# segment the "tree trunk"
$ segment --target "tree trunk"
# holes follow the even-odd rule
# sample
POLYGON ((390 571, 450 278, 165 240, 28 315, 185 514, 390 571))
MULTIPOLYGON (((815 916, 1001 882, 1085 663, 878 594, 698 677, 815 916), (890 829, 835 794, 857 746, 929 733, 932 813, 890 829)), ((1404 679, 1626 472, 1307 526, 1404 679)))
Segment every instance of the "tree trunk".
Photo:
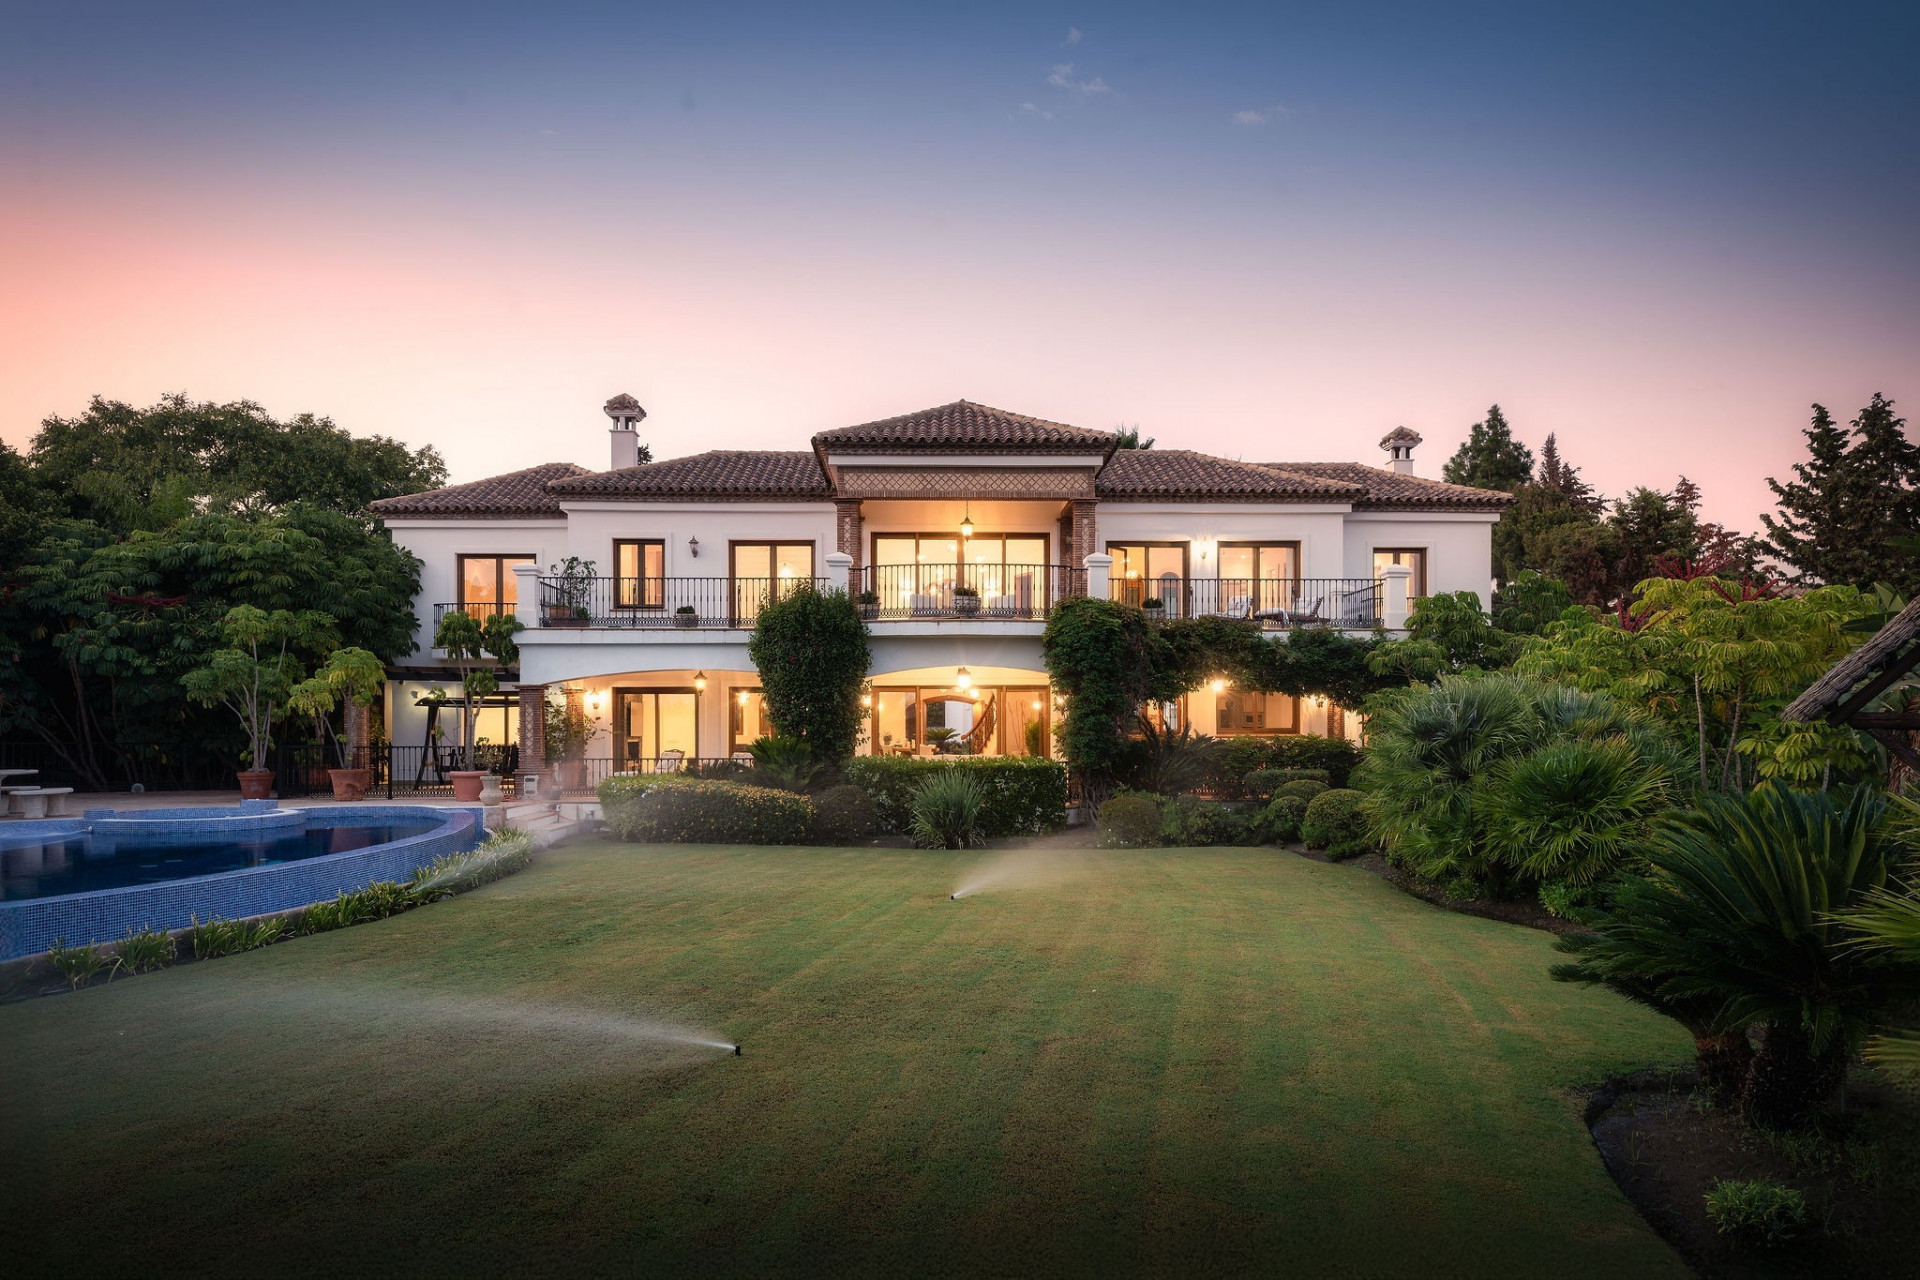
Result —
POLYGON ((1765 1029, 1758 1052, 1754 1054, 1740 1098, 1742 1115, 1750 1124, 1775 1129, 1805 1126, 1815 1111, 1834 1096, 1845 1076, 1848 1054, 1842 1045, 1834 1044, 1825 1053, 1814 1054, 1804 1029, 1772 1024, 1765 1029))
POLYGON ((1752 1045, 1744 1031, 1716 1035, 1696 1033, 1695 1039, 1697 1067, 1701 1083, 1716 1107, 1731 1106, 1739 1100, 1754 1058, 1752 1045))

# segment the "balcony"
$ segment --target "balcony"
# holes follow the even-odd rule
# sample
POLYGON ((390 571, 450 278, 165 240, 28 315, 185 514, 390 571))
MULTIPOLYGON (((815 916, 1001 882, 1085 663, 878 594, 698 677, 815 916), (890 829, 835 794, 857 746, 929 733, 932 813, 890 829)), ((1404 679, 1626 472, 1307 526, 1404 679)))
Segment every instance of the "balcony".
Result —
POLYGON ((1213 616, 1258 622, 1264 629, 1283 630, 1315 626, 1368 629, 1381 624, 1382 583, 1374 579, 1184 579, 1169 575, 1158 578, 1115 578, 1110 583, 1109 598, 1139 606, 1165 619, 1213 616))
POLYGON ((1044 619, 1060 600, 1086 594, 1086 571, 1059 565, 947 564, 871 565, 861 570, 863 586, 862 613, 872 621, 971 619, 1015 621, 1044 619))
POLYGON ((444 617, 449 613, 464 613, 483 624, 489 617, 502 614, 512 615, 516 606, 511 602, 453 602, 435 604, 434 609, 434 622, 436 631, 444 617))
POLYGON ((751 629, 760 610, 771 600, 808 584, 822 591, 829 586, 825 578, 782 578, 776 582, 765 579, 695 578, 572 578, 543 577, 539 578, 539 626, 546 628, 691 629, 751 629))

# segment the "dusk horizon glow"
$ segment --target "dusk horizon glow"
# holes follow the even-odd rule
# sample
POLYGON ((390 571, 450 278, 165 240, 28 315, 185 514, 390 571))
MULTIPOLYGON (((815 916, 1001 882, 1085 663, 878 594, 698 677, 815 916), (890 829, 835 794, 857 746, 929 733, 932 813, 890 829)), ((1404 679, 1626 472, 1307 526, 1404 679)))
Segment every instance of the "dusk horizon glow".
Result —
POLYGON ((1796 460, 1813 401, 1847 421, 1878 391, 1909 415, 1920 392, 1920 254, 1909 225, 1920 184, 1920 97, 1900 67, 1920 20, 1897 7, 1602 7, 1549 15, 1526 9, 1054 9, 653 12, 573 5, 537 18, 449 7, 173 8, 8 5, 13 38, 0 52, 0 231, 9 277, 0 306, 0 439, 24 449, 45 416, 79 414, 93 394, 145 405, 167 391, 327 416, 351 431, 439 447, 457 482, 555 460, 606 466, 604 399, 623 390, 640 398, 657 459, 715 448, 803 448, 813 432, 963 398, 1086 427, 1137 425, 1161 444, 1263 461, 1382 460, 1375 441, 1397 424, 1423 434, 1417 469, 1430 477, 1495 401, 1536 451, 1546 435, 1607 495, 1694 478, 1708 516, 1750 531, 1796 460))

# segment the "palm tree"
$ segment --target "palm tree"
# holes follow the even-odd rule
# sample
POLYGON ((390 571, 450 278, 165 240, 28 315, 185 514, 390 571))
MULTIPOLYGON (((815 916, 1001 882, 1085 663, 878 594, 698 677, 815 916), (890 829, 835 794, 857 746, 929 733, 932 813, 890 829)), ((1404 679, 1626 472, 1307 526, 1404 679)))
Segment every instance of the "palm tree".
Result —
MULTIPOLYGON (((1868 895, 1860 908, 1843 916, 1841 921, 1863 935, 1861 949, 1897 964, 1920 966, 1920 885, 1911 885, 1903 893, 1881 890, 1868 895)), ((1904 1029, 1889 1030, 1870 1041, 1865 1051, 1869 1061, 1910 1084, 1920 1086, 1920 1026, 1910 1025, 1904 1029)), ((1908 1009, 1908 1022, 1912 1024, 1914 1010, 1908 1009)))
POLYGON ((1706 797, 1697 809, 1659 820, 1647 851, 1648 875, 1626 877, 1607 910, 1584 915, 1594 935, 1563 940, 1560 948, 1579 957, 1552 970, 1557 979, 1602 984, 1674 1017, 1695 1033, 1709 1087, 1741 1052, 1731 1038, 1758 1032, 1758 1044, 1739 1087, 1739 1103, 1748 1120, 1771 1126, 1800 1124, 1838 1088, 1850 1057, 1883 1010, 1920 992, 1920 963, 1896 963, 1863 947, 1845 914, 1872 902, 1910 858, 1909 848, 1882 826, 1885 799, 1868 786, 1823 793, 1799 793, 1771 784, 1744 795, 1706 797))

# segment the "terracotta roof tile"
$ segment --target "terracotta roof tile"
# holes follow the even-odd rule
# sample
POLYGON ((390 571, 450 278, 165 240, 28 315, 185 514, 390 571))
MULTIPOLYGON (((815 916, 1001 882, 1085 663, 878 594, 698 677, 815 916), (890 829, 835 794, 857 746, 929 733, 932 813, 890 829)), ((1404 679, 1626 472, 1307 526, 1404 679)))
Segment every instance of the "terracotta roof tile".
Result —
POLYGON ((551 487, 555 497, 614 497, 625 496, 658 498, 825 499, 832 495, 815 455, 807 451, 716 451, 567 479, 551 487))
POLYGON ((833 452, 943 451, 957 449, 983 449, 998 453, 1109 452, 1116 442, 1113 433, 1065 425, 960 400, 953 403, 869 423, 823 431, 812 438, 815 449, 833 452))
POLYGON ((1229 460, 1191 451, 1154 449, 1117 451, 1096 478, 1096 494, 1108 499, 1159 499, 1279 501, 1349 501, 1365 494, 1356 484, 1283 471, 1270 466, 1229 460))
POLYGON ((1351 484, 1364 491, 1364 498, 1356 503, 1356 508, 1416 509, 1501 510, 1515 501, 1510 493, 1455 485, 1358 463, 1309 463, 1281 462, 1259 464, 1279 472, 1308 475, 1351 484))
POLYGON ((573 463, 552 463, 462 484, 371 502, 370 509, 381 516, 559 516, 562 510, 547 489, 549 482, 593 473, 573 463))

